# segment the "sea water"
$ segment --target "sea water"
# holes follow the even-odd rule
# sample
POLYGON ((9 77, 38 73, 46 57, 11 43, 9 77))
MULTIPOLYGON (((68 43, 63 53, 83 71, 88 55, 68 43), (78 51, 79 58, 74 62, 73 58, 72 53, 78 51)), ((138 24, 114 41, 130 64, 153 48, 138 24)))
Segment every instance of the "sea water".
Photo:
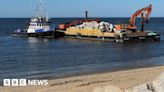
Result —
MULTIPOLYGON (((85 74, 97 73, 105 71, 114 71, 126 69, 130 69, 144 67, 148 67, 155 66, 164 65, 164 18, 152 18, 150 24, 145 26, 147 30, 152 30, 161 34, 161 42, 130 42, 124 43, 104 42, 100 41, 82 40, 66 38, 52 39, 43 38, 23 37, 15 37, 10 34, 18 28, 27 28, 28 22, 31 19, 25 18, 6 18, 4 19, 0 19, 0 81, 5 78, 25 78, 54 77, 68 76, 72 75, 85 74)), ((61 23, 65 23, 70 22, 78 18, 52 18, 52 23, 57 25, 61 23)), ((128 21, 128 18, 100 18, 100 19, 111 23, 115 23, 115 24, 128 21)), ((140 25, 140 21, 138 19, 137 23, 138 27, 140 25)))

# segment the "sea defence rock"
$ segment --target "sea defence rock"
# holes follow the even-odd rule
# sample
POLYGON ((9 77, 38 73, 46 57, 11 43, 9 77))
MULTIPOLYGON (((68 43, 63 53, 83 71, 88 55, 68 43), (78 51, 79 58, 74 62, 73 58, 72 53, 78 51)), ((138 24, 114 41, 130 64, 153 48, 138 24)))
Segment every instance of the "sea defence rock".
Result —
POLYGON ((124 91, 123 91, 119 88, 115 86, 110 86, 102 87, 98 87, 93 90, 93 92, 164 92, 164 71, 161 75, 149 84, 146 84, 140 85, 136 87, 129 89, 128 89, 124 91))
POLYGON ((160 76, 151 83, 150 84, 146 84, 140 85, 132 89, 129 89, 123 92, 164 92, 164 71, 160 76))
POLYGON ((152 82, 152 85, 154 89, 154 92, 164 92, 164 71, 161 76, 160 76, 152 82))
POLYGON ((106 86, 104 87, 98 87, 93 90, 93 92, 123 92, 121 89, 115 86, 106 86))
POLYGON ((75 28, 77 29, 86 28, 95 29, 99 29, 103 31, 104 32, 108 32, 106 31, 111 32, 114 30, 114 25, 107 22, 101 21, 103 22, 98 23, 97 21, 91 21, 89 22, 82 22, 84 23, 80 25, 76 25, 75 28))
POLYGON ((132 89, 130 89, 123 92, 153 92, 151 88, 147 87, 149 86, 145 84, 138 86, 132 89))

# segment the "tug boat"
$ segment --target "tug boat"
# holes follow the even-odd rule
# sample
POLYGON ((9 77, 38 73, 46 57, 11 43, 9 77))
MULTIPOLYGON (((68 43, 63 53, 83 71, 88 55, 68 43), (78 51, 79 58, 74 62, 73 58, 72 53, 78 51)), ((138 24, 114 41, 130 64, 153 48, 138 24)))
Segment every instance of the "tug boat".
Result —
POLYGON ((17 35, 21 36, 23 35, 31 37, 54 37, 55 35, 54 36, 55 32, 55 28, 56 29, 54 25, 52 25, 50 18, 49 19, 47 15, 45 18, 45 14, 42 13, 44 13, 42 7, 42 0, 40 0, 39 7, 37 7, 36 12, 36 17, 31 18, 29 23, 28 24, 28 28, 26 29, 18 29, 13 32, 13 35, 17 35))
POLYGON ((39 17, 34 17, 36 18, 32 18, 29 24, 29 26, 27 30, 27 35, 31 37, 48 36, 54 36, 54 30, 56 29, 51 26, 51 22, 49 18, 39 17))

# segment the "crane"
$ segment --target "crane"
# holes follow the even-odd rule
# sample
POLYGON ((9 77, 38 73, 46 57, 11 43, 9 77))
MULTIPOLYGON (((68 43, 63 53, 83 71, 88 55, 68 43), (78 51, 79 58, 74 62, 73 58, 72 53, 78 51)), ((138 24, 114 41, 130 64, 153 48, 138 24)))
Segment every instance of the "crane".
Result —
POLYGON ((141 15, 142 21, 142 27, 141 31, 145 30, 144 29, 144 24, 147 23, 148 23, 150 14, 151 14, 152 10, 152 6, 150 3, 150 5, 137 11, 131 16, 130 21, 130 22, 127 29, 136 30, 137 29, 136 22, 136 18, 140 15, 141 15), (145 13, 146 13, 146 14, 145 15, 145 13))

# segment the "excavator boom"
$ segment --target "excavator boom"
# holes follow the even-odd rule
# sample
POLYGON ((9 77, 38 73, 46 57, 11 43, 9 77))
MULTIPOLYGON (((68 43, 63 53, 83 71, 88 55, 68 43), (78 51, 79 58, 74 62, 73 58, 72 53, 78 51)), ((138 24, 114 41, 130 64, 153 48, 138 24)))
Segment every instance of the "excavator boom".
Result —
POLYGON ((145 13, 146 11, 146 14, 144 18, 145 22, 148 21, 150 15, 152 11, 152 5, 149 5, 149 6, 141 9, 135 12, 132 16, 130 20, 130 25, 133 29, 134 28, 136 27, 135 22, 136 24, 136 18, 140 15, 145 13))

